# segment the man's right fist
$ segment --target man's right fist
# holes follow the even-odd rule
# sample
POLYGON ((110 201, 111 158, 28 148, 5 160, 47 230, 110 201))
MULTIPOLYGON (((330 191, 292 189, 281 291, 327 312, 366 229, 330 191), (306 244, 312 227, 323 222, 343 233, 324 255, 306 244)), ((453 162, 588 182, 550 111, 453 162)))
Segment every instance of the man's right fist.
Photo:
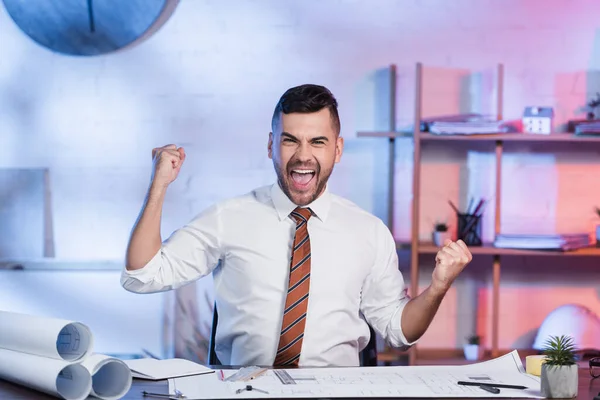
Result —
POLYGON ((184 149, 173 144, 171 144, 166 146, 152 149, 153 164, 154 166, 152 177, 152 184, 156 186, 166 187, 177 178, 178 174, 185 159, 185 153, 184 149))

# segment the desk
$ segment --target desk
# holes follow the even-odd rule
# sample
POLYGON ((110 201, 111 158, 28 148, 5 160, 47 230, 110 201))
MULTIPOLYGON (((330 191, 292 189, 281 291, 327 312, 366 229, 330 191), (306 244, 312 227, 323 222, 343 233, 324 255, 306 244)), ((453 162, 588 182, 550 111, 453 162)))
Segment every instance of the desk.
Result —
MULTIPOLYGON (((12 383, 0 380, 0 399, 5 400, 56 400, 57 398, 22 387, 12 384, 12 383)), ((141 392, 145 390, 156 393, 167 393, 168 389, 168 385, 167 381, 157 381, 157 382, 134 379, 132 387, 128 394, 122 399, 127 400, 146 400, 161 399, 156 397, 143 397, 141 392)), ((588 368, 579 368, 579 377, 578 400, 592 400, 600 391, 600 378, 592 380, 588 368)))

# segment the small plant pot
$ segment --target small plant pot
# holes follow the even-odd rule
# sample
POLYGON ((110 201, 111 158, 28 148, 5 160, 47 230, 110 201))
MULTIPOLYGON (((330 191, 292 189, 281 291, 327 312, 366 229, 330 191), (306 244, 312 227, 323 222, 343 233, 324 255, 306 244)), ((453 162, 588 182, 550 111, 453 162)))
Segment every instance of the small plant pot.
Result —
POLYGON ((578 368, 577 364, 563 366, 542 364, 541 379, 541 393, 544 398, 573 398, 577 396, 578 392, 578 368))
POLYGON ((446 239, 451 239, 451 235, 449 231, 434 231, 432 234, 432 240, 434 245, 439 247, 443 246, 446 239))
POLYGON ((463 349, 464 351, 465 358, 470 361, 476 361, 482 359, 483 349, 480 345, 474 344, 465 344, 463 349))

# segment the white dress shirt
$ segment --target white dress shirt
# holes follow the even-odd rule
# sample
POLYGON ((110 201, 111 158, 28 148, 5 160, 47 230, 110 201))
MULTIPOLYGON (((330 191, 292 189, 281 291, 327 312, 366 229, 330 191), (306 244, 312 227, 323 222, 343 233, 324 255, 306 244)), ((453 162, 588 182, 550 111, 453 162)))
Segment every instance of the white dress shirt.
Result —
MULTIPOLYGON (((272 365, 278 347, 296 223, 289 215, 296 207, 276 184, 259 188, 245 195, 221 202, 204 211, 168 238, 154 257, 141 269, 130 271, 123 269, 121 283, 125 289, 138 293, 158 292, 177 288, 213 272, 216 302, 219 315, 215 350, 220 361, 227 365, 272 365)), ((308 222, 311 250, 311 273, 308 311, 299 366, 359 366, 359 353, 367 344, 370 336, 367 322, 394 347, 404 347, 414 344, 408 342, 401 329, 401 314, 409 299, 402 274, 399 270, 395 242, 390 232, 382 221, 349 201, 326 191, 309 206, 315 215, 308 222)))

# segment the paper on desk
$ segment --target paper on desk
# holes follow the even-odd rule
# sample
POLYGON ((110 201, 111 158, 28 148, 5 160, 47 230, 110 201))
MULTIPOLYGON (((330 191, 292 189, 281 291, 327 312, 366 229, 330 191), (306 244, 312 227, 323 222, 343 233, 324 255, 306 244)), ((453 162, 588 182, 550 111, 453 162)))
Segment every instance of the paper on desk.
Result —
POLYGON ((60 319, 41 317, 4 311, 0 311, 0 348, 71 362, 82 360, 90 353, 93 345, 93 337, 89 328, 82 323, 60 319))
POLYGON ((92 385, 90 395, 105 400, 121 399, 129 390, 132 383, 132 373, 126 364, 121 360, 101 354, 94 353, 81 363, 88 371, 91 375, 92 379, 92 385))
POLYGON ((124 361, 131 370, 133 377, 136 378, 151 380, 162 380, 170 378, 213 373, 212 369, 185 359, 173 358, 175 359, 162 359, 144 358, 124 361))
POLYGON ((293 378, 295 383, 284 385, 274 372, 270 371, 255 379, 250 384, 269 393, 246 391, 236 394, 237 389, 245 387, 246 382, 221 382, 216 375, 175 378, 169 380, 169 389, 172 394, 176 389, 182 392, 188 400, 199 399, 249 398, 284 398, 351 397, 355 398, 368 397, 410 397, 414 398, 493 397, 543 398, 540 392, 540 378, 526 374, 517 352, 514 351, 501 357, 485 362, 460 366, 410 366, 388 367, 338 368, 307 368, 284 370, 293 378), (492 394, 478 387, 457 385, 458 380, 476 381, 488 383, 501 383, 527 386, 526 390, 502 389, 500 394, 492 394))
POLYGON ((0 349, 0 378, 18 384, 55 396, 67 400, 82 400, 87 398, 93 385, 90 373, 81 364, 23 353, 5 349, 0 349))

